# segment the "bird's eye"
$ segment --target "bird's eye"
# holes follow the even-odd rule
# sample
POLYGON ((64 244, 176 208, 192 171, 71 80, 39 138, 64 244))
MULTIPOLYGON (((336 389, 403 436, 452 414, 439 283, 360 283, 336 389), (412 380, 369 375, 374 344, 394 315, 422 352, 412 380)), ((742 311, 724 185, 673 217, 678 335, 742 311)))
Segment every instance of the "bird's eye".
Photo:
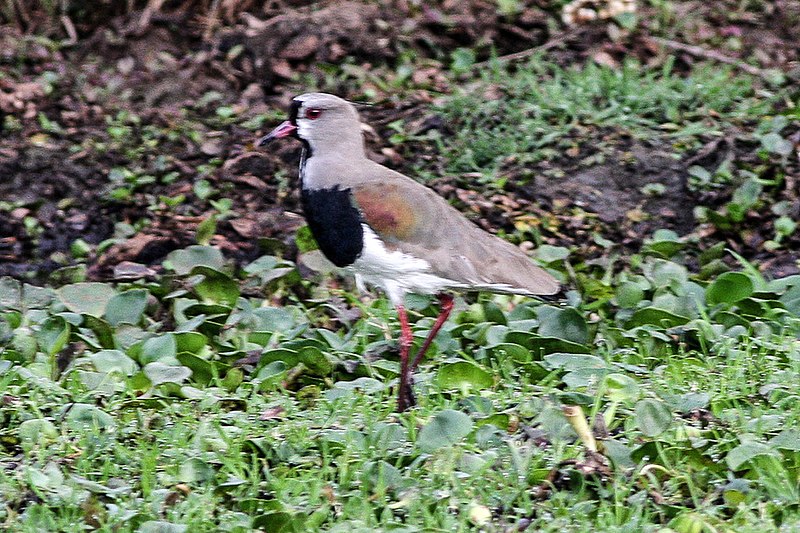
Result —
POLYGON ((313 120, 319 118, 323 112, 319 109, 315 108, 311 108, 306 111, 305 116, 307 118, 313 120))

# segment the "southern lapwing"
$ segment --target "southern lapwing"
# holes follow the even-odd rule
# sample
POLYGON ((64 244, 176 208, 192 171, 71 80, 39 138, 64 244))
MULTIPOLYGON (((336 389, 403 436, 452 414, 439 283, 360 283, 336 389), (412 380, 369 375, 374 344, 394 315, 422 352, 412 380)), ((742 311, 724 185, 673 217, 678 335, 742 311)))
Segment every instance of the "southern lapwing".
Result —
POLYGON ((447 319, 453 307, 452 291, 478 290, 525 295, 550 295, 559 291, 559 284, 550 274, 538 267, 517 247, 480 229, 433 191, 408 177, 370 160, 366 155, 359 116, 353 105, 333 94, 307 93, 292 99, 288 119, 258 141, 260 147, 275 139, 292 136, 304 143, 300 164, 301 199, 305 217, 322 253, 334 264, 355 274, 357 286, 363 289, 365 282, 383 290, 398 311, 401 329, 398 410, 403 411, 415 403, 412 388, 412 375, 436 335, 447 319), (411 359, 412 334, 404 304, 406 293, 437 294, 442 310, 416 356, 411 359))

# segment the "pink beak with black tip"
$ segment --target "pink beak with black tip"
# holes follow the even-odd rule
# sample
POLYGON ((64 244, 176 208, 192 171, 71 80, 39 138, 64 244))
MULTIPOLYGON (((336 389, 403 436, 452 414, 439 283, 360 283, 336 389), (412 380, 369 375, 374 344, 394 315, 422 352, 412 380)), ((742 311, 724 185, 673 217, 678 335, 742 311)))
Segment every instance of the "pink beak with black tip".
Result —
POLYGON ((257 141, 256 145, 260 147, 264 146, 271 142, 272 140, 293 135, 297 130, 297 126, 287 120, 276 127, 266 135, 257 141))

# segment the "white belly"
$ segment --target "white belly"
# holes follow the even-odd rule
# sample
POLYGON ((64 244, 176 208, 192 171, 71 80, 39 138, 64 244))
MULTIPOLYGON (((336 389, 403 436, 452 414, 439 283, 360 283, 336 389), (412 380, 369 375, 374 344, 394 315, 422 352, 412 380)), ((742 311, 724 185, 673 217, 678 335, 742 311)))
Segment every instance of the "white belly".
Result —
POLYGON ((380 239, 368 225, 363 224, 364 245, 361 254, 348 269, 355 274, 357 283, 361 286, 365 282, 383 289, 394 305, 402 304, 405 293, 435 294, 447 289, 467 288, 464 284, 432 274, 430 264, 426 261, 398 251, 390 251, 383 244, 380 239))

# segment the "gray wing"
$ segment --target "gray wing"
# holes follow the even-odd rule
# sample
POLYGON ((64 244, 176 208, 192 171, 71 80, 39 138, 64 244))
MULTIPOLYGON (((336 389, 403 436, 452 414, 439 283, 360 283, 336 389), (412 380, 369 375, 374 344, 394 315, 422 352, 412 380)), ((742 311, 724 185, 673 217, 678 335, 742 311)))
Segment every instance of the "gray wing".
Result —
POLYGON ((389 247, 426 260, 436 275, 483 290, 531 295, 545 295, 557 293, 560 285, 549 273, 534 264, 524 252, 506 241, 484 231, 467 219, 432 190, 406 177, 382 167, 385 172, 381 179, 354 186, 351 191, 364 219, 389 247))

